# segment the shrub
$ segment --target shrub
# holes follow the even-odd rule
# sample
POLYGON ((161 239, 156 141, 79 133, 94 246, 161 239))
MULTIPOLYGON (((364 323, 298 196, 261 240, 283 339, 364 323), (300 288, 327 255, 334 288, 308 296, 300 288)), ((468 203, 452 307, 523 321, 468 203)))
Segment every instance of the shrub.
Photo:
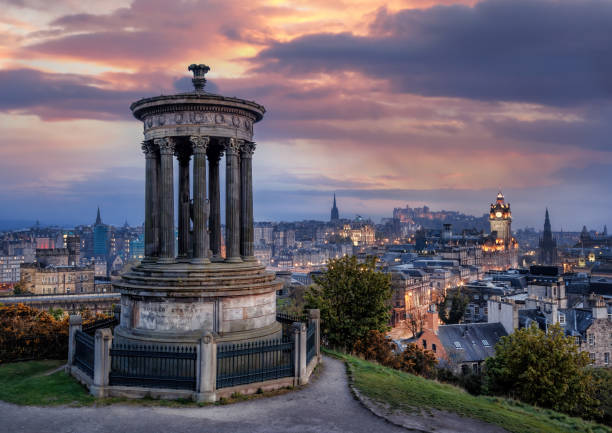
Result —
POLYGON ((393 343, 382 333, 376 330, 370 330, 364 338, 357 340, 353 349, 353 353, 366 359, 375 361, 383 365, 393 367, 396 362, 395 355, 393 351, 393 343))
MULTIPOLYGON (((68 346, 68 336, 69 320, 68 316, 58 315, 57 319, 46 311, 38 310, 22 304, 15 305, 0 305, 0 362, 10 362, 22 360, 43 359, 66 359, 68 346)), ((86 310, 82 313, 84 325, 92 323, 97 319, 104 318, 104 315, 95 315, 86 310)))
POLYGON ((436 369, 437 361, 434 354, 430 351, 426 350, 415 344, 409 344, 404 351, 398 354, 394 354, 394 344, 382 333, 375 330, 370 330, 364 338, 357 341, 353 349, 353 353, 366 359, 375 361, 385 366, 404 371, 413 374, 431 378, 436 377, 436 369))

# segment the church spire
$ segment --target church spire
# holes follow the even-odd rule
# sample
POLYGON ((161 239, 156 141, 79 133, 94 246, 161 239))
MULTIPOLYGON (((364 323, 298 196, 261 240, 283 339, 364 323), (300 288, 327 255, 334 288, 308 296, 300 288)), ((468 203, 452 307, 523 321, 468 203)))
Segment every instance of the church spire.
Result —
POLYGON ((556 265, 558 260, 557 255, 557 247, 556 240, 553 236, 551 226, 548 208, 546 208, 545 217, 544 228, 542 236, 539 241, 539 260, 540 264, 547 265, 556 265))
POLYGON ((335 221, 339 220, 339 213, 336 202, 336 194, 334 193, 333 201, 333 205, 331 211, 331 215, 330 219, 332 222, 335 221))
POLYGON ((98 205, 97 211, 97 215, 95 225, 101 225, 102 223, 100 211, 100 209, 98 205))

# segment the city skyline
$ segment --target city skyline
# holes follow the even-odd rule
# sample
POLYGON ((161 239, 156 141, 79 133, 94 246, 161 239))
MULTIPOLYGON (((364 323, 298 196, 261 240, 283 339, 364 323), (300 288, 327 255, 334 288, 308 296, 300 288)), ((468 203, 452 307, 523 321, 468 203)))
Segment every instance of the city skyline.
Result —
POLYGON ((579 231, 583 225, 598 230, 611 220, 612 147, 609 142, 612 90, 608 77, 612 76, 610 45, 605 43, 612 5, 594 0, 581 2, 537 0, 441 1, 354 2, 349 9, 341 3, 311 2, 290 6, 267 2, 246 2, 229 9, 224 2, 179 2, 171 12, 156 2, 108 2, 91 6, 66 0, 55 2, 8 2, 0 22, 0 92, 0 124, 4 134, 0 141, 0 199, 4 204, 0 220, 37 220, 66 224, 89 224, 99 204, 105 221, 115 224, 142 222, 144 162, 137 144, 142 129, 128 111, 129 103, 137 98, 190 89, 190 77, 184 64, 203 61, 212 67, 208 90, 257 100, 267 107, 266 119, 256 126, 258 145, 254 166, 255 220, 328 219, 333 192, 337 192, 340 217, 390 217, 394 207, 424 206, 482 216, 500 186, 513 208, 514 228, 543 226, 545 207, 549 207, 553 229, 579 231), (206 38, 199 37, 198 26, 206 27, 206 38))

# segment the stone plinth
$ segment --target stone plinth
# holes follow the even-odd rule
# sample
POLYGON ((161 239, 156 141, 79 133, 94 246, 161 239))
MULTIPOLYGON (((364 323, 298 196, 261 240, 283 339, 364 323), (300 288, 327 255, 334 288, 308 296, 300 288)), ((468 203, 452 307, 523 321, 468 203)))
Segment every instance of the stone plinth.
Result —
POLYGON ((219 342, 238 342, 281 337, 281 326, 276 321, 276 292, 283 284, 276 280, 274 274, 266 271, 262 265, 252 262, 234 264, 218 263, 199 265, 180 263, 170 264, 143 263, 122 276, 119 282, 114 283, 115 290, 121 292, 121 315, 120 326, 115 329, 115 337, 118 342, 129 342, 143 344, 196 344, 203 333, 210 332, 216 335, 219 342))

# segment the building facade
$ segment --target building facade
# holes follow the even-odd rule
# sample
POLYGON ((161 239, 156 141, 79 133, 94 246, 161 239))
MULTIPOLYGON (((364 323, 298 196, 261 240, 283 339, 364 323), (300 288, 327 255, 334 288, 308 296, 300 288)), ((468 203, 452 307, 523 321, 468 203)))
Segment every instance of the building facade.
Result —
POLYGON ((56 266, 42 267, 38 264, 25 264, 21 266, 21 282, 24 290, 37 295, 54 294, 67 294, 90 293, 94 293, 94 270, 93 266, 79 267, 81 266, 56 266))

